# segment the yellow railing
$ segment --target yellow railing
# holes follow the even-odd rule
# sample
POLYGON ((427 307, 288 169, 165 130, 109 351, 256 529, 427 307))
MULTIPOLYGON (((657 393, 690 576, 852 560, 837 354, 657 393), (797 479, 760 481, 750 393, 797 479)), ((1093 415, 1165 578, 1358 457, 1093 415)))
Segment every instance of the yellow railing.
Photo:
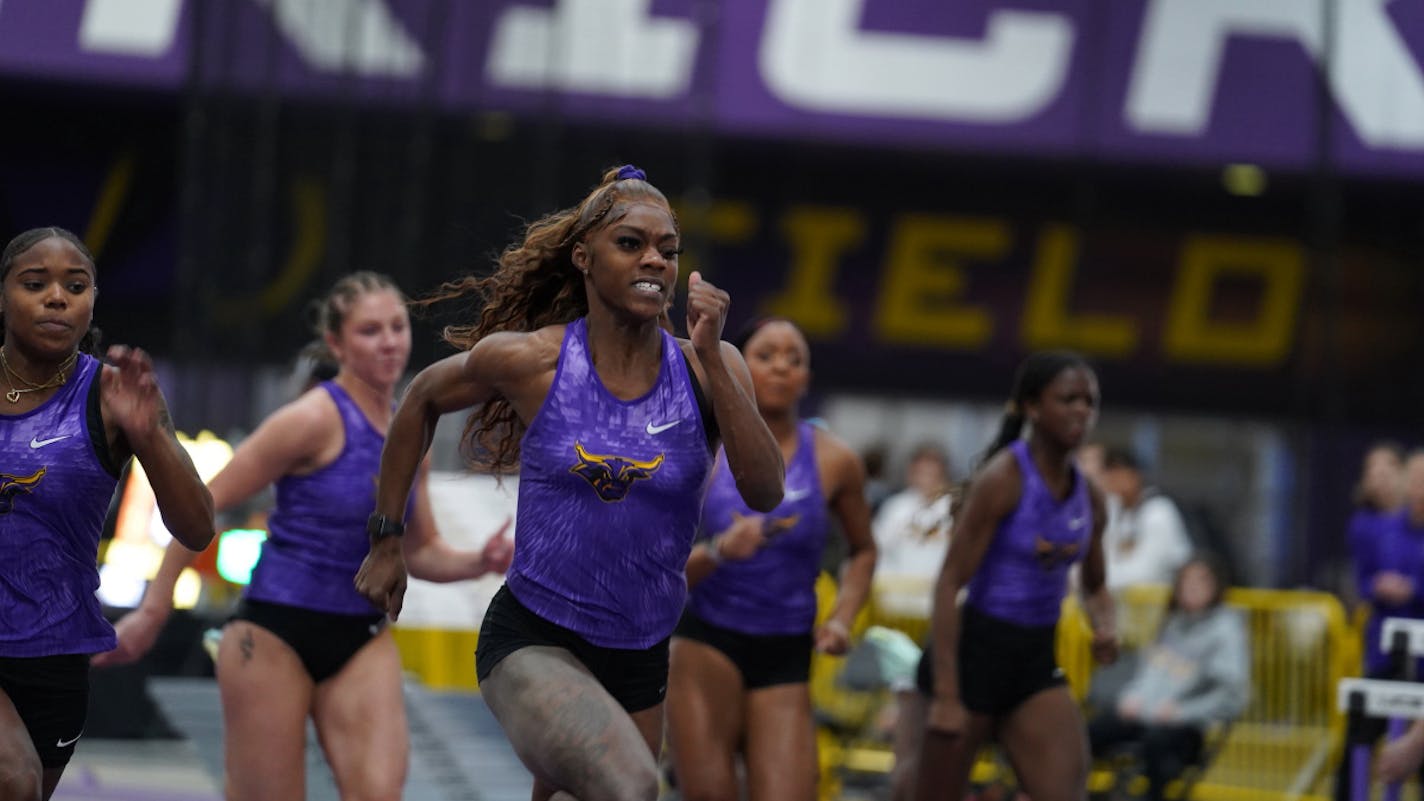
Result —
MULTIPOLYGON (((1349 624, 1339 601, 1332 595, 1315 592, 1235 588, 1226 593, 1226 602, 1244 614, 1251 651, 1251 699, 1241 717, 1231 726, 1218 753, 1192 792, 1197 799, 1277 798, 1330 797, 1330 778, 1338 759, 1343 731, 1343 718, 1335 709, 1335 686, 1341 678, 1359 673, 1358 633, 1349 624)), ((1125 614, 1150 614, 1143 609, 1163 609, 1164 589, 1156 600, 1128 595, 1119 603, 1125 614)))
MULTIPOLYGON (((1248 708, 1226 734, 1226 741, 1193 790, 1193 798, 1231 800, 1246 798, 1278 799, 1329 798, 1329 781, 1338 757, 1344 721, 1334 709, 1334 687, 1340 678, 1359 674, 1359 638, 1335 596, 1317 592, 1232 589, 1225 600, 1245 615, 1251 647, 1252 696, 1248 708)), ((812 693, 819 710, 838 723, 822 758, 825 798, 834 798, 837 777, 845 770, 887 770, 892 766, 887 744, 876 727, 877 705, 886 699, 873 693, 850 693, 837 686, 838 661, 819 656, 813 662, 812 693)), ((1082 699, 1091 680, 1090 632, 1080 607, 1072 597, 1065 604, 1057 640, 1057 656, 1076 697, 1082 699)), ((1149 586, 1123 594, 1118 603, 1119 630, 1126 648, 1139 647, 1153 640, 1165 610, 1167 589, 1149 586)), ((895 619, 878 614, 873 603, 857 627, 873 624, 898 628, 923 643, 927 621, 895 619)), ((993 762, 982 759, 980 774, 992 772, 993 762)))
POLYGON ((434 689, 477 690, 478 684, 475 673, 474 655, 478 637, 478 631, 425 628, 410 628, 397 626, 392 629, 396 643, 401 655, 403 669, 417 676, 426 686, 434 689))
MULTIPOLYGON (((1329 778, 1338 760, 1344 721, 1334 710, 1334 686, 1341 677, 1359 674, 1359 637, 1335 597, 1321 593, 1233 588, 1226 600, 1245 614, 1252 651, 1252 698, 1244 715, 1228 730, 1226 741, 1193 791, 1193 799, 1247 799, 1323 801, 1330 795, 1329 778)), ((823 798, 836 798, 839 777, 847 770, 886 772, 892 766, 889 745, 878 717, 888 698, 884 691, 850 692, 837 683, 845 660, 816 653, 812 662, 811 696, 821 718, 827 722, 820 734, 823 798)), ((433 688, 475 690, 474 651, 478 636, 476 631, 396 628, 394 633, 405 668, 433 688)), ((1081 608, 1071 599, 1065 603, 1056 652, 1076 697, 1082 698, 1091 679, 1090 635, 1081 608)), ((1166 588, 1143 588, 1124 595, 1119 602, 1119 629, 1127 648, 1151 642, 1165 609, 1166 588)), ((886 614, 873 600, 858 618, 853 634, 857 637, 871 624, 897 628, 922 644, 928 634, 928 621, 922 617, 886 614)), ((824 613, 834 595, 834 583, 824 575, 817 587, 824 613)), ((982 777, 994 774, 996 764, 986 757, 975 774, 982 777)))

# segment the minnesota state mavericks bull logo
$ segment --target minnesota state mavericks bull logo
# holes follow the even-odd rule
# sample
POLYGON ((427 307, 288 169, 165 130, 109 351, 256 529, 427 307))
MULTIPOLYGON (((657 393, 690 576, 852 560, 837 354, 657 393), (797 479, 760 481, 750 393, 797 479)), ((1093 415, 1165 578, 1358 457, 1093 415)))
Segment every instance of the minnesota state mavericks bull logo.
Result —
POLYGON ((1036 558, 1043 570, 1051 570, 1060 564, 1070 563, 1077 555, 1081 545, 1077 541, 1060 545, 1056 545, 1041 536, 1036 536, 1034 545, 1036 558))
POLYGON ((599 498, 605 502, 615 502, 622 501, 636 481, 650 478, 658 469, 665 459, 663 453, 650 460, 642 461, 620 456, 592 454, 587 451, 576 441, 575 448, 579 461, 569 470, 583 478, 593 487, 599 498))
POLYGON ((31 475, 22 477, 0 472, 0 514, 7 514, 12 511, 15 498, 22 493, 29 494, 40 482, 46 473, 46 467, 41 467, 31 475))

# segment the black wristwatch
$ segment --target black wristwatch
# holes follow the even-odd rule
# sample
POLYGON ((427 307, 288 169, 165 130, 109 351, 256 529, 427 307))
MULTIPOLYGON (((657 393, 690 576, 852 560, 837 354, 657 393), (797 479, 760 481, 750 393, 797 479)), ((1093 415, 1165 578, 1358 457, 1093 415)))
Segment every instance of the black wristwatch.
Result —
POLYGON ((380 513, 372 513, 368 518, 366 529, 372 543, 388 537, 401 537, 405 531, 405 523, 399 520, 390 518, 380 513))

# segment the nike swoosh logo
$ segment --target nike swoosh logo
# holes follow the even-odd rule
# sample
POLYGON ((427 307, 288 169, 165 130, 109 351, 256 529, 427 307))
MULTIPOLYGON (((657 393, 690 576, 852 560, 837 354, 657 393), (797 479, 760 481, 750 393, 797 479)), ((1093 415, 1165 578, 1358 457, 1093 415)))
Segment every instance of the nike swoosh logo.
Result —
POLYGON ((28 446, 32 449, 36 449, 41 448, 58 441, 68 438, 71 435, 63 435, 42 440, 33 437, 28 446))
POLYGON ((811 495, 812 490, 810 488, 797 490, 786 490, 784 494, 784 502, 793 502, 801 500, 811 495))
POLYGON ((683 421, 679 419, 671 422, 659 425, 655 425, 650 421, 647 423, 646 430, 649 435, 656 435, 680 424, 683 421))
POLYGON ((1071 529, 1077 529, 1082 527, 1086 522, 1085 518, 1080 518, 1069 519, 1068 526, 1071 529))
POLYGON ((82 737, 83 733, 82 731, 72 739, 66 741, 61 739, 57 741, 56 746, 58 748, 64 748, 74 744, 79 739, 82 737))

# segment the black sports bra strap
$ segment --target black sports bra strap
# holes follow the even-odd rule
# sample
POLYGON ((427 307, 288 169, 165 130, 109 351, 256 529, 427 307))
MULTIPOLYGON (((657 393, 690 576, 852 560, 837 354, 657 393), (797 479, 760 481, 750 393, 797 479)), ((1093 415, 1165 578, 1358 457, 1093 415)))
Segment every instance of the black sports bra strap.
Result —
MULTIPOLYGON (((117 478, 121 475, 124 465, 116 460, 109 446, 102 416, 101 397, 101 373, 95 372, 86 399, 86 426, 91 444, 100 463, 109 474, 117 478)), ((102 365, 97 369, 102 371, 102 365)))
POLYGON ((679 349, 685 363, 690 381, 703 424, 709 450, 714 450, 720 440, 720 433, 712 406, 685 351, 679 349))

